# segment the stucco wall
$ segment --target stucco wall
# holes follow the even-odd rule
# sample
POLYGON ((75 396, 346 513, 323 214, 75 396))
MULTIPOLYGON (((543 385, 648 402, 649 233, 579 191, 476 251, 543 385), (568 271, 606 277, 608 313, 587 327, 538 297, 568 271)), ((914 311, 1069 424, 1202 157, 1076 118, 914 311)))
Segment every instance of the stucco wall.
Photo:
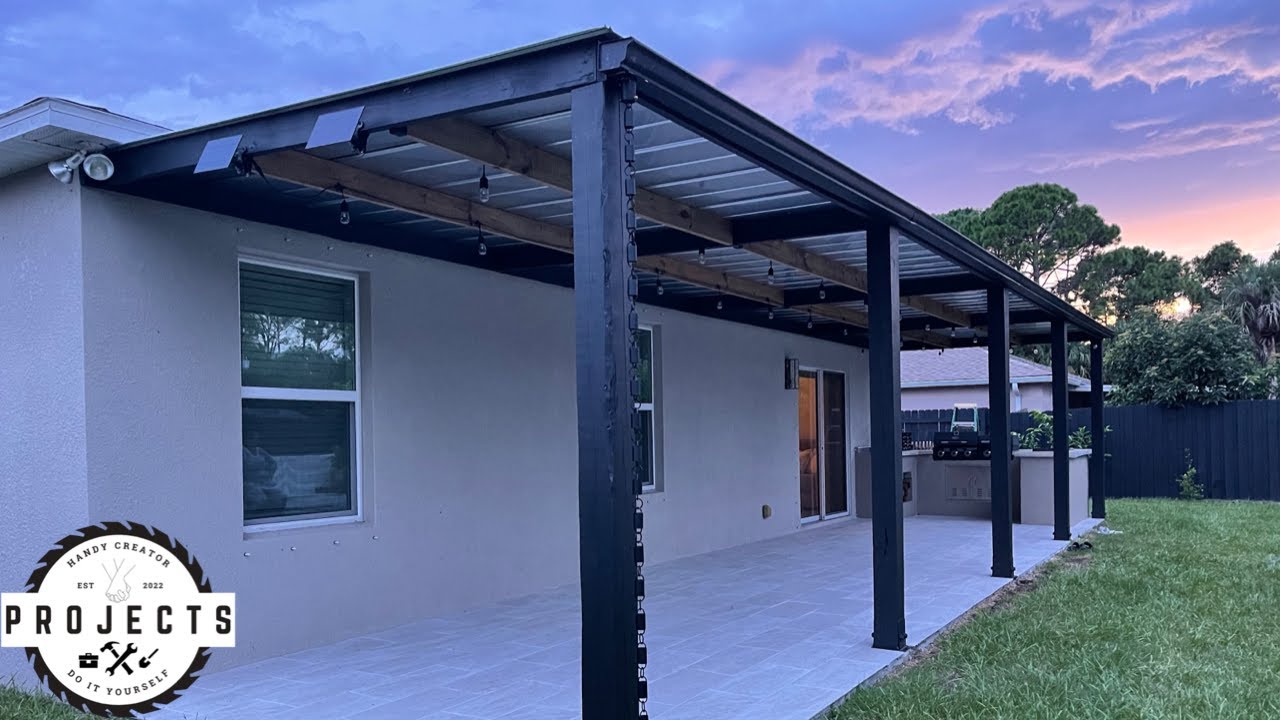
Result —
MULTIPOLYGON (((98 191, 84 190, 89 509, 93 518, 135 518, 178 534, 200 557, 217 588, 238 592, 240 647, 214 655, 219 667, 264 657, 435 614, 577 580, 576 445, 572 293, 565 289, 98 191), (246 536, 242 529, 237 254, 324 263, 365 274, 364 465, 366 520, 360 523, 246 536)), ((851 447, 867 444, 866 357, 852 348, 645 307, 641 320, 659 326, 665 490, 647 497, 647 553, 655 562, 798 530, 797 394, 783 388, 783 357, 849 373, 851 447), (761 505, 773 505, 774 517, 762 520, 761 505)))
MULTIPOLYGON (((79 187, 56 182, 43 167, 0 180, 0 344, 0 481, 0 591, 20 592, 37 561, 60 537, 87 523, 85 430, 84 342, 79 187)), ((12 676, 23 685, 34 681, 21 649, 0 649, 0 682, 12 676)))

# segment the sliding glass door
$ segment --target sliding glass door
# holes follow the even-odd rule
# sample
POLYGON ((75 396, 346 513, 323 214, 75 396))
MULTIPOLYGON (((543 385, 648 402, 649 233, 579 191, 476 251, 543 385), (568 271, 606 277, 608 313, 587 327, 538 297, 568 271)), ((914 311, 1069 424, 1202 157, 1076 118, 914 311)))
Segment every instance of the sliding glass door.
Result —
POLYGON ((849 507, 847 461, 845 379, 844 373, 816 370, 805 370, 800 372, 798 409, 799 431, 799 448, 800 514, 803 522, 847 514, 849 507))

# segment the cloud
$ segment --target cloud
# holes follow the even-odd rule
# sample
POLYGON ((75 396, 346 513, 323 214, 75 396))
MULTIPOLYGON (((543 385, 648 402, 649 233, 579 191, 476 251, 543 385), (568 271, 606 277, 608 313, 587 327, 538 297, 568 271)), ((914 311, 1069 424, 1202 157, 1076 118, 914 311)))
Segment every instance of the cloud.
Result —
POLYGON ((1140 129, 1166 125, 1174 122, 1174 118, 1168 117, 1162 117, 1160 118, 1150 118, 1119 122, 1113 122, 1111 126, 1114 129, 1123 132, 1127 132, 1140 129))
POLYGON ((1210 122, 1157 132, 1149 136, 1146 142, 1135 146, 1093 151, 1079 150, 1066 153, 1043 155, 1031 166, 1035 172, 1047 172, 1085 168, 1096 168, 1113 162, 1153 160, 1187 155, 1195 153, 1253 145, 1280 139, 1280 115, 1273 117, 1241 122, 1210 122))
POLYGON ((1175 27, 1193 6, 1188 0, 1162 0, 1146 4, 1132 0, 1032 0, 1014 5, 993 6, 971 11, 946 31, 912 38, 884 53, 868 53, 835 42, 814 43, 783 65, 725 59, 709 63, 703 76, 783 124, 826 129, 866 121, 910 133, 923 118, 944 117, 957 124, 989 128, 1012 121, 1013 115, 992 105, 997 95, 1021 87, 1029 76, 1070 86, 1080 83, 1096 90, 1136 81, 1154 90, 1176 81, 1193 85, 1217 79, 1265 87, 1280 95, 1280 60, 1269 64, 1252 56, 1246 48, 1249 40, 1272 40, 1277 31, 1240 25, 1207 30, 1175 27), (1015 34, 1032 34, 1031 49, 995 47, 989 33, 1012 28, 1015 34), (1060 31, 1053 36, 1061 39, 1072 27, 1086 32, 1086 42, 1048 50, 1050 26, 1060 31), (831 60, 840 57, 842 70, 831 60))

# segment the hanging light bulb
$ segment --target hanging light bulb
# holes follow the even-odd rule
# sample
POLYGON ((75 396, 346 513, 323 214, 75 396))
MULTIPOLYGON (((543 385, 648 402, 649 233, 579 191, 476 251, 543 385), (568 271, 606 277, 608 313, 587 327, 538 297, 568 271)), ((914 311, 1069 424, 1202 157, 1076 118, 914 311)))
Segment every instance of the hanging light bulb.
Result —
POLYGON ((827 294, 825 288, 825 280, 820 280, 818 295, 820 300, 825 300, 827 294))
POLYGON ((843 336, 847 336, 849 335, 849 331, 847 326, 843 328, 842 329, 842 334, 843 336))
POLYGON ((489 181, 487 177, 487 167, 482 165, 482 172, 479 181, 479 198, 482 203, 487 203, 490 199, 490 190, 489 181))
POLYGON ((345 196, 345 190, 341 185, 337 185, 335 189, 342 195, 342 200, 339 207, 338 220, 341 225, 349 225, 351 221, 351 217, 349 205, 345 196))
POLYGON ((767 273, 767 282, 770 286, 774 285, 775 281, 775 273, 772 261, 770 261, 767 273))
POLYGON ((706 261, 706 255, 705 248, 700 248, 698 251, 698 260, 699 264, 705 265, 706 261))
POLYGON ((769 320, 773 320, 775 317, 775 310, 771 304, 768 309, 768 313, 767 315, 769 320))
POLYGON ((724 308, 724 302, 722 296, 718 296, 716 304, 716 310, 721 312, 724 308))
POLYGON ((931 324, 927 323, 926 323, 923 329, 927 332, 931 331, 931 324))
POLYGON ((485 241, 481 225, 477 222, 477 251, 478 255, 483 256, 487 255, 488 249, 487 245, 485 241))
POLYGON ((954 339, 956 336, 956 331, 954 326, 950 330, 950 337, 954 339))
POLYGON ((811 310, 808 315, 806 326, 807 329, 813 329, 814 325, 811 310))
POLYGON ((665 294, 665 289, 663 285, 661 274, 659 273, 657 277, 656 286, 656 291, 657 295, 661 296, 665 294))

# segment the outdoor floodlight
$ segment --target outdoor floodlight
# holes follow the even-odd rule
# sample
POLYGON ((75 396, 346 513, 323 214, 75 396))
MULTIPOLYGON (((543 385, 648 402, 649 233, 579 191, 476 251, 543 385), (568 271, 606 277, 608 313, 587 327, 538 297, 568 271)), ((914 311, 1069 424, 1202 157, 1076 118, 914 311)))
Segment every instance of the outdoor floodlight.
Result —
POLYGON ((68 158, 61 160, 55 160, 48 163, 47 167, 50 173, 57 179, 64 184, 69 184, 73 178, 74 170, 84 162, 86 155, 85 151, 79 151, 68 158))
POLYGON ((110 179, 114 173, 114 164, 108 157, 100 153, 93 153, 84 158, 82 165, 83 172, 95 181, 104 181, 110 179))

